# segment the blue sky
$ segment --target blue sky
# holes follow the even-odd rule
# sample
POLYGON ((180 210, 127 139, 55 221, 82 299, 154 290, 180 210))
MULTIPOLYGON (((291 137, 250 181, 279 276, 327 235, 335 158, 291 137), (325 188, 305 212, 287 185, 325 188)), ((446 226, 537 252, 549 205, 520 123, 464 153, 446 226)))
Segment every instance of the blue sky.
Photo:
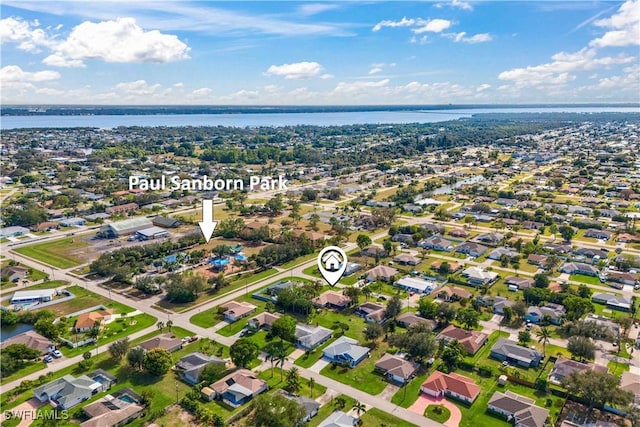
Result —
POLYGON ((259 105, 502 103, 640 102, 640 0, 622 2, 572 1, 520 1, 344 2, 201 2, 179 1, 128 2, 3 0, 0 36, 2 42, 1 103, 136 104, 234 104, 259 105))

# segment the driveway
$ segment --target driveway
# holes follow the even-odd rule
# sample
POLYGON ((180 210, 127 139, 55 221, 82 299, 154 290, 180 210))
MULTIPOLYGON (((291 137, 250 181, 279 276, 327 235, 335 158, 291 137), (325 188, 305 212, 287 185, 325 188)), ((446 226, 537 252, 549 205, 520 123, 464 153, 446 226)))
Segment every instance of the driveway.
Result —
POLYGON ((436 404, 440 404, 449 410, 451 415, 444 425, 448 427, 458 427, 462 417, 461 413, 458 407, 444 398, 435 398, 422 393, 420 395, 414 404, 407 409, 411 411, 423 415, 426 408, 431 405, 436 404))
POLYGON ((379 394, 377 396, 387 401, 391 401, 391 399, 395 393, 399 390, 399 386, 398 386, 394 384, 387 384, 387 385, 383 391, 379 394))
POLYGON ((318 373, 325 367, 331 363, 327 360, 323 358, 319 360, 313 365, 308 369, 313 372, 318 373))
POLYGON ((20 427, 26 427, 30 425, 35 419, 37 415, 38 408, 42 407, 46 402, 41 402, 34 397, 23 403, 15 407, 10 410, 3 412, 1 417, 3 421, 6 419, 8 414, 14 415, 17 417, 21 415, 22 419, 17 426, 20 427))

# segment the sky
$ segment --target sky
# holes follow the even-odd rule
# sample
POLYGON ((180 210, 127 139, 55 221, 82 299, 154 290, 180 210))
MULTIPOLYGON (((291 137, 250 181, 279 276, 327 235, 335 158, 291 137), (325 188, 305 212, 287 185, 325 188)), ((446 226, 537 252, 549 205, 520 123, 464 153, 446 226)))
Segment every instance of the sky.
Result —
POLYGON ((115 1, 2 0, 0 30, 1 49, 0 82, 2 104, 225 105, 314 105, 547 103, 640 102, 640 0, 615 1, 387 1, 296 2, 292 1, 115 1))

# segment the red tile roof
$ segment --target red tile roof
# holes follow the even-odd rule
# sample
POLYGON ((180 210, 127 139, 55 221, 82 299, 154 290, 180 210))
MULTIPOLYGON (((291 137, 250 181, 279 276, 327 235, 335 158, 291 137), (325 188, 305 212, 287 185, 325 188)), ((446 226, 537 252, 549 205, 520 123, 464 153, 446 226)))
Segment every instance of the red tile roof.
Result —
POLYGON ((449 391, 473 400, 477 397, 481 390, 479 386, 475 384, 473 380, 467 377, 454 373, 446 374, 436 370, 422 385, 422 387, 436 392, 449 391))

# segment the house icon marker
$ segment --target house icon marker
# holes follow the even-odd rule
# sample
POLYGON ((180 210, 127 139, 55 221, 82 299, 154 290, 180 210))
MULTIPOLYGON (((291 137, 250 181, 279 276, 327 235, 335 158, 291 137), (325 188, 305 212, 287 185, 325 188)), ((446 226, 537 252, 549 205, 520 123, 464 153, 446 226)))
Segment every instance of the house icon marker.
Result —
POLYGON ((330 253, 328 257, 323 260, 325 267, 326 270, 332 272, 337 271, 340 269, 341 261, 342 260, 338 259, 334 253, 330 253))

